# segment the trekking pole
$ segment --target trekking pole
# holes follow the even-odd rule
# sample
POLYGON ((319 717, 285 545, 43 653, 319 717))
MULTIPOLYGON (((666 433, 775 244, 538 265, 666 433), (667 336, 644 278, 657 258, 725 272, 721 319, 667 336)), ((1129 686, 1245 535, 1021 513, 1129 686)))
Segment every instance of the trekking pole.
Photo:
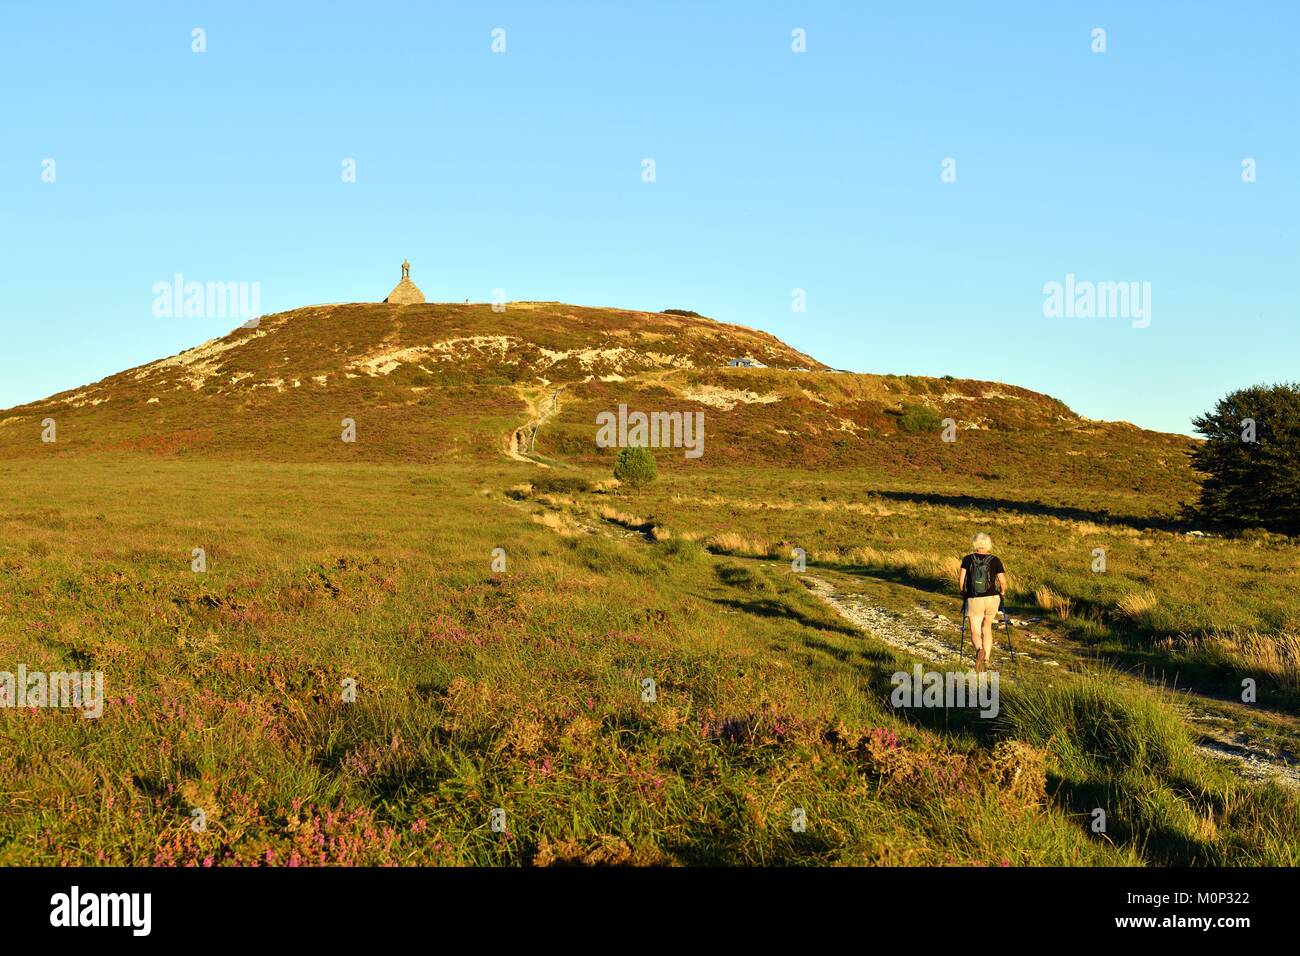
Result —
POLYGON ((1013 640, 1011 634, 1011 627, 1008 613, 1005 608, 1005 596, 1000 594, 999 610, 1003 615, 1005 634, 1008 648, 1012 662, 1014 675, 1018 678, 1018 665, 1015 653, 1013 640))
POLYGON ((960 661, 964 665, 964 655, 967 625, 967 601, 964 597, 962 607, 962 619, 960 631, 958 638, 960 661))

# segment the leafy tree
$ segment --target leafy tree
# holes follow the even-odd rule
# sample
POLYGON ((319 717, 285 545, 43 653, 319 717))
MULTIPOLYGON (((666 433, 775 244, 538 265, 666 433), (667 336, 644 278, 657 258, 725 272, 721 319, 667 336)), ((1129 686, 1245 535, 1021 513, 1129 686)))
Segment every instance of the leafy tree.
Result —
POLYGON ((652 482, 657 476, 657 466, 653 455, 646 447, 629 447, 620 450, 616 458, 614 469, 614 477, 622 483, 635 487, 652 482))
POLYGON ((1192 466, 1205 475, 1198 500, 1190 514, 1202 520, 1231 527, 1259 527, 1286 534, 1300 534, 1300 386, 1293 384, 1266 386, 1260 385, 1238 390, 1220 400, 1213 411, 1192 421, 1195 429, 1206 441, 1192 452, 1192 466))

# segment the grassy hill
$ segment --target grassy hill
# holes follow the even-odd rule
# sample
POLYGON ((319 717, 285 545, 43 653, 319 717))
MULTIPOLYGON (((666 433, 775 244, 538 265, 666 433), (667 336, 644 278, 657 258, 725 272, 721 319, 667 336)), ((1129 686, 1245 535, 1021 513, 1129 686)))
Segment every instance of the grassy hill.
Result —
POLYGON ((1057 400, 1011 385, 978 381, 837 373, 765 333, 700 317, 575 307, 554 303, 512 303, 500 314, 485 305, 434 304, 399 307, 376 304, 316 306, 265 317, 256 329, 239 329, 187 352, 0 414, 0 457, 118 451, 284 460, 408 462, 493 459, 508 432, 529 418, 532 405, 562 389, 561 402, 534 450, 581 465, 606 466, 610 453, 593 442, 595 414, 625 403, 632 409, 705 412, 708 454, 689 463, 664 455, 665 467, 703 470, 763 464, 804 469, 871 467, 900 475, 958 475, 978 486, 999 480, 1134 492, 1169 499, 1185 498, 1195 487, 1185 458, 1192 440, 1079 417, 1057 400), (956 420, 958 441, 941 442, 936 427, 908 431, 908 410, 956 420), (58 442, 42 447, 40 423, 50 417, 57 423, 58 442), (728 368, 728 359, 750 355, 769 368, 728 368), (340 442, 342 419, 354 419, 359 441, 340 442))
POLYGON ((512 303, 504 314, 486 305, 435 304, 397 307, 380 304, 316 306, 262 318, 256 329, 239 329, 182 354, 114 375, 100 382, 7 411, 0 419, 0 455, 30 455, 43 418, 54 417, 60 432, 55 454, 98 450, 302 460, 424 461, 497 455, 500 438, 526 409, 519 387, 631 374, 647 370, 722 366, 729 357, 751 354, 767 362, 821 366, 766 334, 697 318, 573 307, 552 303, 512 303), (355 419, 360 440, 346 447, 339 439, 343 417, 355 419))
POLYGON ((468 304, 317 306, 277 315, 187 352, 0 415, 0 668, 103 670, 108 707, 97 721, 70 712, 0 709, 0 863, 249 864, 963 864, 994 865, 1295 864, 1300 861, 1300 800, 1284 778, 1255 782, 1211 749, 1248 750, 1265 769, 1292 763, 1300 747, 1299 566, 1292 543, 1266 536, 1192 538, 1175 514, 1194 488, 1185 438, 1083 419, 1050 397, 994 382, 840 374, 763 333, 698 317, 513 302, 504 314, 468 304), (1006 676, 999 719, 892 707, 889 676, 919 658, 891 641, 891 627, 918 620, 950 642, 959 614, 949 579, 974 530, 990 530, 1011 572, 1025 669, 1006 676), (656 448, 660 481, 636 490, 609 481, 614 450, 595 448, 595 415, 618 407, 705 413, 705 455, 656 448), (807 551, 809 575, 870 605, 882 629, 855 628, 790 566, 793 547, 807 551), (1238 702, 1242 677, 1258 681, 1257 703, 1238 702), (955 419, 958 440, 942 442, 933 421, 955 419), (731 369, 726 360, 748 354, 770 368, 731 369), (41 443, 42 419, 57 420, 58 441, 41 443), (357 441, 340 440, 342 418, 355 419, 357 441), (1098 806, 1111 822, 1105 834, 1089 827, 1098 806), (491 830, 491 810, 506 811, 506 832, 491 830), (193 548, 205 549, 206 571, 192 570, 193 548))

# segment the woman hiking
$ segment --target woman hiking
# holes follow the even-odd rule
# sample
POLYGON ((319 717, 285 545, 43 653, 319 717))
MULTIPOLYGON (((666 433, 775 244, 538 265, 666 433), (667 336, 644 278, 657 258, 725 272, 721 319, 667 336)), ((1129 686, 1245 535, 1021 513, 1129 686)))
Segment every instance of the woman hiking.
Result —
POLYGON ((958 576, 959 590, 965 601, 965 616, 969 621, 971 642, 976 652, 975 664, 977 673, 986 670, 990 661, 994 642, 993 629, 1002 596, 1006 594, 1007 580, 1004 566, 999 558, 992 554, 993 542, 988 534, 980 532, 972 540, 973 551, 962 559, 958 576))

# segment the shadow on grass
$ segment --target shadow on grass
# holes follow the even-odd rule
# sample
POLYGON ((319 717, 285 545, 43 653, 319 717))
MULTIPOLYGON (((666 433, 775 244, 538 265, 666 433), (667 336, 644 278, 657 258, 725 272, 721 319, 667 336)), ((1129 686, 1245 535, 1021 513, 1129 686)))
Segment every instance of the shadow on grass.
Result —
MULTIPOLYGON (((666 845, 664 849, 680 863, 687 866, 729 866, 744 865, 753 858, 753 834, 744 832, 743 828, 723 828, 700 824, 691 828, 686 835, 666 845)), ((798 839, 779 839, 765 854, 763 866, 823 865, 832 862, 831 854, 837 849, 811 828, 798 834, 798 839)))
POLYGON ((1131 846, 1152 864, 1172 866, 1206 865, 1216 861, 1214 847, 1205 841, 1196 839, 1158 819, 1141 819, 1136 827, 1128 818, 1123 807, 1134 798, 1117 791, 1115 782, 1100 780, 1082 781, 1064 778, 1049 771, 1047 785, 1048 796, 1080 822, 1081 829, 1090 839, 1104 839, 1118 846, 1131 846), (1105 835, 1094 832, 1093 827, 1100 818, 1096 813, 1099 808, 1105 812, 1105 835))
POLYGON ((861 632, 848 625, 811 617, 777 600, 764 599, 739 600, 735 599, 710 598, 712 603, 757 616, 768 618, 782 618, 812 629, 857 636, 861 632))
POLYGON ((954 593, 955 583, 916 576, 901 568, 882 568, 857 564, 841 564, 832 562, 820 561, 813 567, 822 567, 859 578, 870 578, 895 584, 949 598, 956 604, 960 603, 954 593))
POLYGON ((1084 521, 1100 524, 1118 524, 1140 529, 1150 528, 1166 531, 1178 531, 1192 527, 1184 519, 1164 515, 1140 516, 1113 514, 1107 511, 1058 505, 1047 505, 1040 502, 933 492, 882 491, 871 492, 873 496, 901 502, 935 505, 957 508, 973 508, 984 511, 1011 511, 1029 515, 1055 517, 1063 520, 1084 521))

